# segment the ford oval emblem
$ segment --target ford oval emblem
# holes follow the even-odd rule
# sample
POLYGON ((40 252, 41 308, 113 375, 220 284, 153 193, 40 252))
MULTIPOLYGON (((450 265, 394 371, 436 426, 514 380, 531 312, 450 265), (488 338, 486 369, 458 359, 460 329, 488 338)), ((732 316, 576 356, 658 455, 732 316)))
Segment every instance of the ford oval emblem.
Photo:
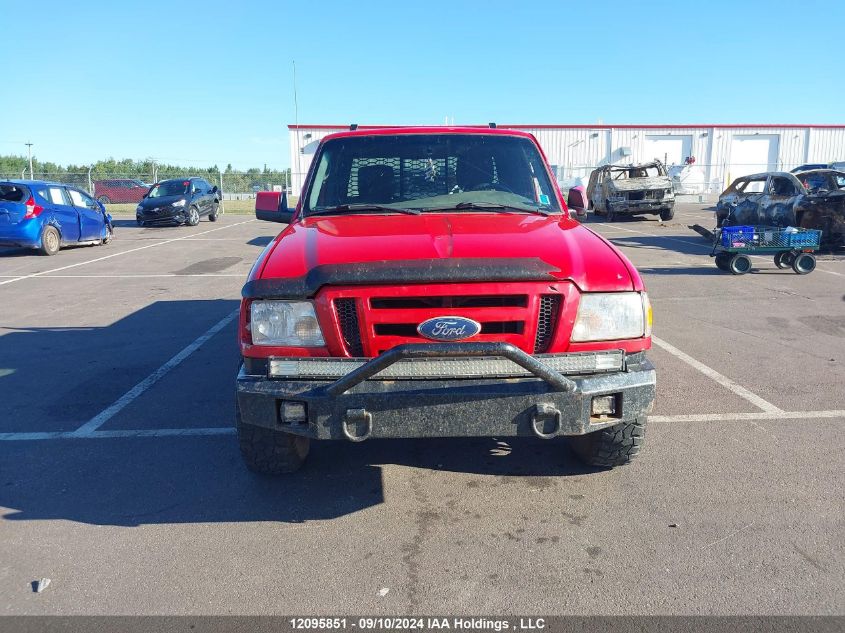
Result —
POLYGON ((429 319, 419 324, 417 328, 418 333, 422 336, 429 339, 439 341, 456 341, 466 339, 476 335, 481 331, 481 324, 473 320, 458 316, 442 316, 429 319))

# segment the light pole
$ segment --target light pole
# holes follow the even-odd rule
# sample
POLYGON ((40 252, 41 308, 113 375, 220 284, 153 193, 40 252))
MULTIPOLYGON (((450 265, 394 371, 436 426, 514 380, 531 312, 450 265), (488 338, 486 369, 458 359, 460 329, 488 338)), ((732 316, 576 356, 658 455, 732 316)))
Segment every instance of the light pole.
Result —
POLYGON ((33 166, 31 148, 34 143, 28 142, 24 144, 28 147, 28 156, 30 176, 30 180, 34 180, 33 166))

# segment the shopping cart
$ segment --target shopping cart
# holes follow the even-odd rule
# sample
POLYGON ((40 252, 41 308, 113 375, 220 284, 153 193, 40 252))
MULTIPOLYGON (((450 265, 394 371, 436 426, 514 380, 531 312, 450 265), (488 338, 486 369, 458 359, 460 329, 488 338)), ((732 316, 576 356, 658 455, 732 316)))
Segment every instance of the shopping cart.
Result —
POLYGON ((750 271, 752 266, 749 254, 774 254, 774 264, 781 269, 792 268, 795 273, 803 275, 812 272, 817 264, 813 252, 819 249, 821 234, 820 230, 789 227, 785 228, 764 226, 728 226, 716 231, 712 255, 718 268, 740 276, 750 271))

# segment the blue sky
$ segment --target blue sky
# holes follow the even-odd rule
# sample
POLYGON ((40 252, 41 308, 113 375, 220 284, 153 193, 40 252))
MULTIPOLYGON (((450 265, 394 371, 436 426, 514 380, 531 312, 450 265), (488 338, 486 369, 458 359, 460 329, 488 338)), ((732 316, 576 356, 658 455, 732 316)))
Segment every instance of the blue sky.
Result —
MULTIPOLYGON (((32 140, 37 158, 81 165, 109 156, 202 166, 232 163, 235 168, 288 166, 287 125, 294 122, 292 60, 296 60, 300 123, 441 124, 446 116, 461 123, 845 123, 845 86, 839 74, 845 2, 650 1, 514 2, 487 1, 343 2, 148 2, 39 2, 31 25, 18 34, 19 47, 2 52, 3 73, 19 71, 24 81, 0 97, 0 154, 25 154, 24 142, 32 140)), ((0 0, 0 15, 12 13, 13 0, 0 0)))

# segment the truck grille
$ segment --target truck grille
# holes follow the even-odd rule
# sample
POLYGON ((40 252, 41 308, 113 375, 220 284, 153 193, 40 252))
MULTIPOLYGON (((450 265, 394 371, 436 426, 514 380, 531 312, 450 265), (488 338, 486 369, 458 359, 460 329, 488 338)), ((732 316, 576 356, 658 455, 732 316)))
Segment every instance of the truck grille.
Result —
POLYGON ((473 319, 481 324, 481 332, 472 340, 511 343, 529 353, 545 353, 551 344, 562 303, 561 295, 540 294, 549 291, 548 284, 527 283, 481 284, 411 286, 337 289, 331 288, 324 291, 330 301, 337 319, 337 334, 348 357, 373 357, 399 344, 432 342, 417 333, 417 326, 428 318, 451 315, 473 319))
POLYGON ((346 299, 336 299, 334 302, 343 341, 346 348, 350 356, 357 357, 363 356, 363 351, 358 317, 358 313, 355 299, 350 298, 346 299))
POLYGON ((543 295, 540 299, 540 303, 537 326, 537 332, 534 347, 534 353, 542 353, 547 351, 550 345, 559 313, 560 303, 560 295, 543 295))

